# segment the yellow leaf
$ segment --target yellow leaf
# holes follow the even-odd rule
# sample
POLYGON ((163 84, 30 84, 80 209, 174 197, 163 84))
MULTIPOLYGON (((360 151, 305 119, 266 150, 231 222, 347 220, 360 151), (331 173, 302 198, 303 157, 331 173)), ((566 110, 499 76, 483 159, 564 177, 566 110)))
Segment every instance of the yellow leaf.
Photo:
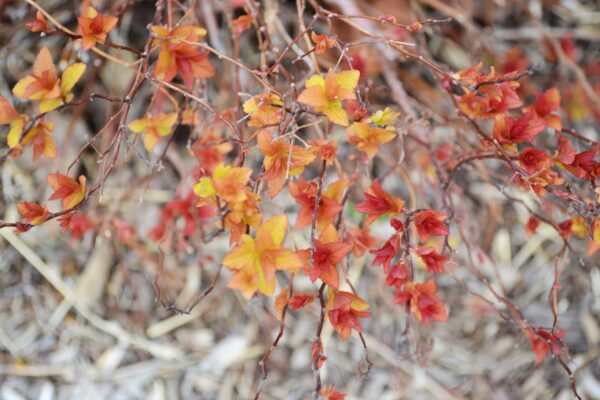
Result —
POLYGON ((14 87, 12 91, 15 96, 22 99, 26 98, 31 99, 35 99, 35 96, 43 94, 43 90, 39 90, 41 91, 32 93, 26 96, 26 89, 32 84, 36 82, 35 78, 32 76, 25 76, 27 77, 20 79, 14 87))
POLYGON ((25 120, 24 118, 18 118, 11 123, 7 138, 7 143, 9 148, 13 148, 17 146, 20 138, 23 131, 25 120))
POLYGON ((326 115, 328 119, 332 122, 342 126, 348 126, 349 122, 348 117, 345 111, 342 107, 340 102, 335 102, 329 105, 321 110, 322 113, 326 115))
POLYGON ((145 134, 143 138, 144 147, 148 152, 152 152, 159 140, 159 137, 153 134, 145 134))
POLYGON ((59 107, 62 103, 62 99, 49 99, 47 100, 41 100, 38 108, 40 113, 45 113, 54 110, 59 107))
MULTIPOLYGON (((276 246, 280 246, 282 243, 286 233, 287 225, 288 221, 286 215, 281 215, 272 218, 264 223, 260 228, 259 231, 263 231, 268 233, 272 237, 273 242, 276 246)), ((257 237, 259 234, 257 232, 257 237)))
POLYGON ((322 76, 318 75, 312 75, 306 83, 306 88, 313 87, 320 87, 324 89, 325 87, 325 80, 322 76))
POLYGON ((334 225, 330 224, 320 233, 319 238, 318 238, 321 243, 334 243, 339 241, 339 236, 336 229, 334 225))
POLYGON ((242 235, 242 243, 239 245, 226 255, 222 262, 226 266, 234 270, 248 269, 253 267, 256 259, 255 242, 253 238, 248 235, 242 235))
POLYGON ((165 114, 161 113, 155 117, 156 124, 156 128, 160 136, 166 136, 170 133, 173 126, 177 120, 177 113, 173 113, 165 114))
POLYGON ((337 83, 341 88, 349 90, 354 90, 357 86, 360 75, 360 72, 357 70, 347 70, 349 71, 344 71, 336 75, 336 79, 337 83))
POLYGON ((351 181, 348 179, 340 179, 329 186, 324 193, 325 197, 332 199, 341 204, 344 191, 351 181))
POLYGON ((275 287, 274 270, 269 268, 265 269, 257 260, 254 264, 256 272, 258 276, 258 290, 265 295, 270 296, 274 293, 275 287))
POLYGON ((212 180, 208 177, 202 177, 199 182, 195 184, 193 188, 195 193, 200 197, 208 197, 216 195, 216 191, 212 183, 212 180))
POLYGON ((138 119, 133 121, 128 124, 128 127, 132 132, 137 133, 141 133, 147 126, 151 125, 151 121, 147 119, 138 119))
POLYGON ((388 107, 383 110, 378 110, 374 115, 370 117, 368 121, 376 125, 381 126, 385 126, 393 124, 394 120, 400 115, 400 113, 394 112, 388 107))
POLYGON ((63 95, 70 93, 74 86, 80 79, 86 68, 86 65, 82 63, 76 63, 66 68, 62 75, 61 79, 60 88, 63 95))

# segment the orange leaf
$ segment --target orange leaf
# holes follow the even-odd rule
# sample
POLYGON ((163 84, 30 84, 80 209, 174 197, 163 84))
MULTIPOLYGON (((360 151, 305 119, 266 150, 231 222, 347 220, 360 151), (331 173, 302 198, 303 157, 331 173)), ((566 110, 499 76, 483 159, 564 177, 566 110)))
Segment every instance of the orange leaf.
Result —
MULTIPOLYGON (((316 182, 306 182, 301 176, 297 184, 293 183, 289 183, 289 190, 291 195, 300 206, 296 222, 296 229, 301 229, 311 225, 316 205, 317 186, 316 182)), ((342 209, 341 200, 341 196, 336 196, 337 193, 331 188, 336 189, 333 183, 321 196, 317 213, 317 219, 318 227, 322 230, 326 227, 334 222, 335 217, 342 209), (331 191, 331 193, 326 192, 331 191)), ((341 180, 337 183, 347 184, 346 180, 341 180)), ((343 189, 339 192, 343 193, 343 189)))
POLYGON ((0 125, 9 124, 16 119, 20 117, 20 115, 6 98, 0 96, 0 125))
POLYGON ((26 222, 32 225, 38 225, 42 223, 47 219, 50 214, 47 208, 43 206, 36 203, 22 202, 17 204, 17 208, 20 215, 24 218, 26 222))
POLYGON ((47 181, 54 191, 49 200, 61 199, 64 210, 71 209, 76 206, 84 200, 87 192, 86 187, 86 177, 82 175, 78 178, 78 181, 75 180, 59 173, 48 174, 47 181))
POLYGON ((335 44, 335 38, 322 34, 317 34, 313 31, 311 34, 311 38, 315 45, 315 54, 323 54, 326 49, 332 48, 335 44))
POLYGON ((306 89, 298 96, 298 101, 303 104, 313 107, 316 112, 322 113, 332 122, 344 126, 348 126, 348 117, 346 111, 343 109, 342 102, 346 100, 353 100, 356 98, 354 91, 357 85, 360 74, 358 70, 350 70, 335 74, 331 68, 325 78, 318 75, 313 75, 306 83, 306 89))
POLYGON ((332 165, 336 157, 337 149, 337 144, 333 140, 323 139, 314 139, 309 141, 309 145, 310 145, 315 155, 324 160, 326 160, 327 164, 332 165))
POLYGON ((250 192, 250 188, 246 186, 250 178, 252 171, 250 168, 242 167, 233 167, 222 163, 217 165, 211 177, 202 177, 198 183, 194 187, 195 193, 200 197, 210 197, 218 195, 222 199, 227 202, 238 203, 245 201, 249 196, 250 192))
POLYGON ((276 297, 274 306, 275 306, 276 315, 278 320, 281 320, 283 315, 283 311, 284 307, 288 305, 289 299, 289 290, 288 288, 284 288, 278 296, 276 297))
POLYGON ((280 192, 285 182, 287 176, 297 176, 303 171, 305 166, 309 164, 314 160, 315 156, 312 152, 296 145, 291 145, 281 140, 273 139, 270 133, 266 130, 263 130, 258 133, 258 147, 265 157, 263 163, 265 169, 264 178, 267 182, 269 196, 273 198, 280 192))
MULTIPOLYGON (((61 98, 60 83, 50 52, 47 47, 43 47, 38 54, 35 61, 33 69, 33 73, 29 75, 17 82, 13 89, 13 93, 17 98, 32 100, 41 100, 40 106, 41 108, 44 101, 51 102, 61 98)), ((59 103, 54 108, 58 107, 59 103)))
POLYGON ((96 43, 104 43, 109 32, 114 28, 118 21, 118 18, 113 16, 106 16, 97 13, 97 11, 92 7, 88 7, 85 15, 77 18, 79 30, 82 36, 82 45, 85 50, 88 50, 96 45, 96 43))
POLYGON ((278 95, 271 93, 264 93, 255 96, 244 103, 243 108, 244 112, 248 114, 250 118, 247 126, 256 127, 261 127, 269 125, 275 125, 279 123, 283 120, 283 103, 278 95))
POLYGON ((46 121, 40 121, 29 130, 24 136, 21 143, 25 146, 32 146, 34 151, 33 156, 33 160, 36 161, 42 154, 49 158, 55 158, 57 154, 56 146, 50 134, 54 128, 54 124, 46 121))
POLYGON ((243 15, 239 17, 232 21, 232 30, 234 34, 234 35, 238 36, 242 34, 245 30, 249 29, 252 25, 253 20, 251 15, 243 15))
POLYGON ((249 298, 257 291, 269 296, 273 295, 275 288, 275 270, 298 270, 301 266, 300 260, 293 252, 281 246, 287 229, 287 218, 284 214, 264 222, 258 229, 255 238, 248 235, 242 236, 242 242, 226 255, 222 262, 226 266, 231 270, 238 271, 230 283, 230 287, 234 287, 242 291, 245 297, 249 298))
POLYGON ((165 26, 153 26, 152 31, 161 42, 159 56, 154 71, 154 75, 158 78, 167 82, 171 81, 178 72, 181 77, 187 89, 191 89, 193 84, 194 78, 199 78, 204 79, 212 77, 216 72, 208 59, 208 52, 201 50, 197 43, 206 35, 206 31, 202 28, 192 25, 187 25, 174 28, 170 30, 165 26))
POLYGON ((354 123, 350 126, 349 131, 348 141, 356 145, 358 149, 366 154, 369 159, 373 158, 377 154, 379 145, 387 143, 394 139, 397 135, 392 131, 379 127, 372 126, 368 123, 358 122, 360 123, 354 123))

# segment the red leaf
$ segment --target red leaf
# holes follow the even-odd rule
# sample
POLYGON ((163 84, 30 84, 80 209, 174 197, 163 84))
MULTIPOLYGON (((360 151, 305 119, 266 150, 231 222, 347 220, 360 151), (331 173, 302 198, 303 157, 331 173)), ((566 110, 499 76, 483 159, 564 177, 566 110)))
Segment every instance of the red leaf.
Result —
POLYGON ((364 192, 365 200, 357 205, 356 204, 355 211, 368 215, 366 222, 367 226, 383 215, 388 214, 398 215, 404 211, 404 201, 398 198, 394 198, 383 190, 378 180, 376 178, 369 189, 364 192))
POLYGON ((444 236, 449 234, 449 229, 444 223, 447 216, 440 212, 433 210, 425 210, 417 213, 414 219, 414 223, 417 230, 418 235, 421 242, 425 242, 431 236, 444 236))

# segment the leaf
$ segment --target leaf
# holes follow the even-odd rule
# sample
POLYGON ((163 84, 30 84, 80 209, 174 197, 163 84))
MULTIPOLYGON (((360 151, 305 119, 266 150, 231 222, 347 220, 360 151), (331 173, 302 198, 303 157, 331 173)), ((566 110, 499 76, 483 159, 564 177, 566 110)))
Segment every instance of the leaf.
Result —
POLYGON ((535 328, 526 330, 526 335, 531 344, 536 357, 535 364, 539 365, 549 353, 557 355, 561 355, 562 351, 560 344, 565 335, 565 331, 561 329, 557 329, 552 331, 540 328, 535 328))
POLYGON ((243 202, 248 196, 247 192, 249 188, 246 186, 253 171, 249 168, 243 167, 234 167, 220 163, 214 170, 212 178, 212 184, 218 196, 227 202, 243 202))
POLYGON ((521 152, 518 157, 520 165, 531 175, 538 173, 543 170, 550 167, 550 158, 546 152, 542 150, 531 147, 525 147, 521 152))
POLYGON ((327 306, 327 317, 332 326, 340 335, 343 340, 348 339, 353 329, 359 332, 364 331, 358 319, 370 317, 370 312, 364 311, 370 306, 364 300, 352 293, 343 291, 330 290, 328 294, 327 306))
POLYGON ((92 7, 88 7, 85 14, 77 18, 79 30, 82 36, 82 47, 86 50, 88 50, 96 45, 96 43, 104 43, 108 34, 116 25, 118 21, 118 18, 113 16, 107 16, 100 14, 92 7))
POLYGON ((348 117, 346 112, 343 108, 341 102, 338 101, 334 102, 330 102, 324 107, 319 110, 332 122, 339 125, 344 126, 348 126, 349 122, 348 117))
POLYGON ((330 225, 323 234, 321 234, 320 238, 313 241, 314 252, 312 258, 312 266, 310 260, 310 249, 303 250, 300 254, 303 259, 306 270, 312 282, 320 279, 331 287, 337 289, 339 285, 339 275, 337 269, 337 265, 349 254, 352 249, 352 244, 338 241, 334 226, 330 225), (330 230, 334 232, 326 232, 330 230))
POLYGON ((33 73, 19 80, 13 89, 13 94, 19 98, 31 100, 55 100, 60 98, 59 80, 57 76, 56 71, 50 52, 47 47, 43 47, 38 54, 35 61, 33 69, 33 73))
POLYGON ((402 289, 395 290, 395 304, 406 305, 417 320, 422 322, 426 325, 432 320, 445 323, 448 319, 448 313, 444 304, 436 295, 437 289, 434 279, 431 279, 422 284, 414 284, 411 282, 406 283, 402 289))
POLYGON ((0 97, 0 125, 10 124, 9 131, 7 137, 7 144, 10 149, 14 148, 18 145, 23 129, 24 125, 27 120, 27 116, 19 114, 8 100, 1 96, 0 97))
POLYGON ((286 175, 294 176, 299 174, 303 171, 305 166, 309 164, 315 159, 315 155, 311 152, 299 146, 286 143, 281 140, 273 139, 270 133, 266 130, 261 130, 258 134, 258 146, 264 157, 263 163, 265 170, 263 177, 267 181, 269 197, 273 198, 280 192, 285 183, 286 175))
MULTIPOLYGON (((287 225, 287 217, 284 215, 279 215, 281 216, 274 217, 267 221, 263 223, 261 227, 261 231, 267 232, 276 246, 280 246, 283 242, 286 233, 287 225)), ((257 233, 257 237, 259 236, 257 233)))
POLYGON ((45 47, 41 49, 36 58, 33 69, 33 73, 19 80, 13 88, 13 94, 22 99, 41 101, 38 106, 39 113, 45 113, 54 110, 63 104, 71 101, 73 96, 71 91, 75 84, 81 77, 86 67, 85 64, 77 63, 70 66, 63 72, 62 79, 58 78, 55 66, 48 48, 45 47))
POLYGON ((298 102, 313 107, 316 112, 323 113, 330 121, 343 126, 348 126, 348 117, 346 112, 343 107, 342 101, 355 99, 354 89, 356 88, 360 74, 358 70, 354 70, 344 71, 339 74, 335 74, 331 68, 325 78, 318 75, 313 75, 306 83, 305 89, 298 98, 298 102))
POLYGON ((289 305, 292 310, 296 310, 302 308, 311 303, 315 300, 316 296, 311 294, 301 293, 295 292, 289 299, 289 305))
POLYGON ((193 187, 194 192, 200 197, 209 197, 216 196, 217 193, 213 185, 210 177, 202 177, 193 187))
POLYGON ((0 96, 0 125, 9 124, 15 120, 20 117, 20 115, 6 98, 0 96))
POLYGON ((428 240, 430 236, 445 236, 449 234, 449 229, 444 223, 447 217, 445 214, 435 210, 425 210, 417 213, 414 218, 414 224, 417 230, 420 242, 424 242, 428 240))
POLYGON ((284 288, 276 298, 274 304, 277 320, 281 320, 283 316, 283 311, 284 307, 288 305, 289 298, 289 290, 288 288, 284 288))
MULTIPOLYGON (((316 205, 317 186, 315 182, 306 182, 301 176, 297 183, 289 183, 289 189, 290 193, 294 199, 300 206, 295 227, 299 230, 311 225, 316 205)), ((316 218, 320 232, 326 227, 334 222, 335 216, 342 210, 341 199, 341 194, 348 184, 348 180, 341 180, 329 186, 329 188, 322 193, 320 200, 316 218)))
POLYGON ((355 211, 368 215, 366 222, 367 226, 383 215, 387 214, 398 215, 404 211, 404 201, 398 198, 394 198, 384 191, 376 178, 369 189, 364 192, 365 200, 357 205, 355 207, 355 211))
POLYGON ((532 142, 535 137, 544 130, 544 124, 543 120, 534 118, 532 113, 527 113, 516 119, 512 118, 507 114, 501 115, 494 119, 493 136, 497 140, 502 144, 516 144, 526 142, 532 142))
POLYGON ((43 47, 38 54, 34 63, 33 71, 35 75, 40 77, 44 74, 49 74, 48 79, 55 79, 57 78, 55 66, 53 62, 52 56, 48 48, 49 47, 43 47))
POLYGON ((366 154, 369 159, 373 158, 377 154, 379 145, 387 143, 394 139, 397 135, 392 131, 379 127, 373 126, 368 123, 358 122, 351 125, 348 131, 349 132, 348 141, 356 145, 358 149, 366 154))
POLYGON ((337 144, 333 140, 323 139, 314 139, 308 141, 312 149, 314 154, 327 162, 327 165, 331 165, 336 158, 337 148, 337 144))
POLYGON ((258 228, 255 239, 248 235, 242 236, 242 242, 226 255, 222 262, 226 266, 233 270, 238 271, 230 283, 234 287, 242 291, 247 299, 257 291, 269 296, 273 294, 275 287, 275 270, 282 270, 294 271, 301 267, 301 261, 295 254, 281 246, 287 229, 287 219, 286 215, 280 215, 265 222, 258 228))
POLYGON ((178 113, 160 113, 154 116, 135 120, 128 124, 128 128, 135 133, 144 133, 144 145, 147 151, 152 152, 161 137, 169 135, 173 129, 177 121, 178 113))
POLYGON ((24 125, 26 121, 25 118, 20 118, 13 121, 10 125, 10 129, 7 136, 7 143, 10 149, 15 148, 19 144, 19 140, 23 131, 24 125))
POLYGON ((433 247, 425 247, 423 248, 417 248, 417 253, 421 258, 425 264, 428 269, 437 275, 445 270, 445 262, 449 257, 446 255, 439 254, 433 247))
POLYGON ((372 116, 367 121, 381 127, 385 127, 393 124, 400 114, 391 110, 388 106, 383 110, 379 110, 372 116))
POLYGON ((62 233, 70 232, 72 238, 76 239, 84 235, 92 226, 93 222, 91 218, 83 214, 77 213, 68 213, 57 219, 60 223, 62 233))
POLYGON ((317 108, 317 109, 325 107, 329 104, 325 94, 324 81, 320 76, 313 76, 307 83, 306 89, 300 94, 298 98, 298 102, 307 105, 317 108), (320 79, 322 81, 322 85, 318 80, 314 79, 315 77, 320 79), (311 87, 309 85, 312 80, 313 83, 311 87))
POLYGON ((77 82, 78 82, 85 71, 86 65, 82 63, 76 63, 67 67, 63 73, 61 77, 60 87, 61 91, 65 96, 71 93, 71 91, 77 82))
POLYGON ((231 22, 233 34, 237 36, 241 35, 241 34, 252 26, 253 19, 251 15, 242 15, 231 22))
POLYGON ((328 385, 322 388, 319 392, 319 396, 327 400, 345 400, 346 398, 346 394, 335 390, 335 386, 332 384, 333 385, 328 385))
POLYGON ((46 20, 43 14, 38 10, 36 13, 36 18, 25 24, 25 26, 29 31, 36 33, 34 32, 46 32, 51 30, 51 29, 46 20))
POLYGON ((315 44, 315 54, 323 54, 326 49, 333 48, 336 42, 334 38, 323 34, 317 34, 314 30, 311 34, 311 39, 315 44))
POLYGON ((378 249, 374 249, 369 251, 370 253, 376 255, 372 263, 372 266, 383 265, 384 271, 387 273, 393 260, 400 253, 401 237, 399 234, 394 234, 386 241, 382 247, 378 249))
POLYGON ((21 202, 17 204, 17 209, 20 215, 24 218, 26 222, 32 225, 38 225, 42 223, 47 219, 50 214, 47 208, 43 206, 36 203, 25 202, 21 202))
MULTIPOLYGON (((336 75, 336 81, 340 88, 350 91, 355 89, 359 81, 360 73, 358 70, 348 70, 336 75)), ((348 97, 354 98, 354 95, 348 95, 348 97)))
POLYGON ((38 109, 40 113, 46 113, 56 109, 64 102, 60 99, 43 99, 45 100, 41 100, 38 106, 38 109))
POLYGON ((200 27, 192 25, 187 25, 170 29, 165 26, 152 26, 152 30, 160 41, 160 50, 158 59, 154 69, 154 75, 159 79, 169 82, 175 77, 177 73, 181 76, 187 89, 191 91, 194 78, 206 79, 214 76, 215 71, 212 65, 208 59, 208 52, 202 50, 195 43, 200 41, 206 34, 206 30, 200 27))
POLYGON ((85 199, 87 191, 86 188, 86 177, 82 175, 78 178, 78 181, 75 180, 59 173, 48 174, 47 181, 54 191, 49 200, 61 199, 63 207, 65 210, 74 208, 85 199))
POLYGON ((49 158, 54 158, 57 156, 57 152, 55 144, 50 133, 51 133, 54 128, 54 124, 46 121, 40 121, 30 129, 24 136, 21 143, 25 146, 32 146, 34 151, 33 158, 35 162, 42 154, 49 158))
POLYGON ((271 93, 262 93, 244 102, 243 107, 244 112, 248 114, 250 118, 247 126, 256 127, 261 127, 269 125, 275 125, 279 123, 283 120, 283 103, 278 95, 271 93))

